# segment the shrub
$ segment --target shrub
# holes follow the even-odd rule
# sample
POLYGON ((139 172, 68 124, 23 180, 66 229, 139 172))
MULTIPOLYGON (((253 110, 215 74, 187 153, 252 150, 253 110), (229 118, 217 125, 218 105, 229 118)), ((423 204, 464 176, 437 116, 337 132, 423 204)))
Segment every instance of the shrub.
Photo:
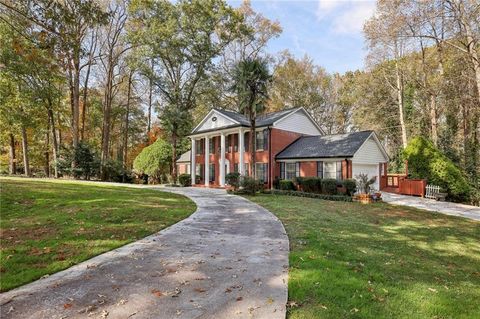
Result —
POLYGON ((319 178, 314 177, 310 177, 308 178, 304 178, 303 181, 303 190, 304 192, 319 193, 321 192, 321 184, 322 180, 319 178))
POLYGON ((277 177, 276 177, 273 182, 273 188, 275 189, 279 189, 280 187, 280 179, 277 177))
POLYGON ((87 180, 98 175, 100 166, 100 160, 93 147, 89 144, 81 141, 76 148, 62 148, 59 153, 57 165, 60 174, 65 175, 70 175, 76 178, 82 177, 87 180), (76 166, 72 169, 72 164, 75 160, 76 166))
POLYGON ((103 180, 114 182, 118 182, 131 183, 133 182, 133 177, 130 171, 125 169, 123 164, 121 161, 113 160, 109 160, 105 163, 104 168, 104 173, 103 180))
POLYGON ((376 180, 376 176, 373 176, 373 177, 369 179, 368 174, 364 174, 362 173, 355 176, 357 187, 358 189, 361 194, 368 194, 370 193, 371 185, 373 185, 374 184, 376 180))
POLYGON ((422 137, 415 137, 408 144, 403 153, 404 159, 408 161, 409 174, 414 178, 418 178, 427 179, 430 184, 437 185, 446 190, 450 197, 455 200, 468 200, 472 192, 472 188, 467 179, 460 169, 428 140, 422 137))
POLYGON ((321 182, 321 189, 323 193, 333 195, 337 194, 337 180, 335 179, 322 179, 321 182))
POLYGON ((155 181, 159 180, 164 181, 166 180, 166 175, 169 174, 170 170, 172 155, 172 148, 171 144, 159 138, 152 144, 144 148, 135 159, 133 165, 134 169, 137 173, 149 175, 149 178, 155 181))
POLYGON ((240 183, 240 174, 237 172, 231 172, 233 173, 228 173, 225 178, 228 185, 231 185, 236 191, 239 187, 240 183))
POLYGON ((356 181, 353 179, 346 179, 342 181, 343 186, 346 188, 346 194, 350 196, 351 196, 355 193, 356 189, 356 181))
POLYGON ((296 190, 295 185, 292 180, 280 180, 280 185, 279 189, 282 190, 296 190))
POLYGON ((326 200, 351 202, 352 201, 352 197, 343 195, 332 195, 322 194, 312 193, 297 191, 290 191, 280 190, 272 189, 274 190, 270 190, 270 194, 279 195, 295 196, 300 197, 314 198, 326 200))
POLYGON ((305 178, 303 177, 295 177, 293 181, 294 184, 300 188, 302 188, 304 183, 305 178))
POLYGON ((183 174, 179 175, 179 182, 181 186, 186 187, 191 186, 192 182, 191 179, 191 175, 189 174, 183 174))
POLYGON ((262 189, 263 189, 263 182, 261 181, 248 176, 244 176, 241 180, 241 185, 243 188, 243 190, 246 194, 255 195, 256 192, 262 189))

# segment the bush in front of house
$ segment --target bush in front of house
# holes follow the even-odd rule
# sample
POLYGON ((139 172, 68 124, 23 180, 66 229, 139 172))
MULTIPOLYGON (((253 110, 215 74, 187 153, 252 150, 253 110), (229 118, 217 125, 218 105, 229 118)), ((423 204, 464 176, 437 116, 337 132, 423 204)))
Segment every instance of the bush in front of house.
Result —
POLYGON ((303 183, 302 188, 304 192, 316 193, 320 193, 321 191, 321 186, 322 180, 321 178, 313 177, 308 177, 303 179, 303 183))
POLYGON ((263 182, 261 181, 248 176, 245 176, 241 178, 240 186, 241 184, 244 193, 252 195, 255 195, 255 193, 263 189, 263 182))
POLYGON ((295 196, 300 197, 314 198, 326 200, 337 201, 352 202, 352 198, 351 196, 341 195, 335 195, 323 194, 313 193, 298 191, 292 191, 273 189, 269 191, 270 194, 279 195, 295 196))
POLYGON ((356 189, 356 181, 353 179, 346 179, 342 181, 342 185, 344 186, 346 190, 346 194, 350 196, 351 196, 355 193, 356 189))
POLYGON ((338 183, 336 179, 322 179, 321 182, 321 186, 322 192, 326 194, 333 195, 337 194, 337 183, 338 183))
POLYGON ((184 187, 187 187, 192 185, 191 176, 190 174, 180 174, 178 178, 180 185, 184 187))
POLYGON ((290 180, 280 180, 279 189, 282 190, 288 190, 295 191, 296 189, 294 182, 290 180))
POLYGON ((276 189, 280 189, 280 180, 281 182, 280 178, 276 177, 273 182, 273 188, 276 189))
POLYGON ((428 183, 440 186, 441 188, 446 189, 448 194, 451 199, 461 201, 465 201, 469 199, 472 192, 472 187, 469 183, 466 177, 459 168, 428 140, 422 137, 415 137, 408 144, 403 153, 404 159, 408 161, 408 171, 412 178, 416 178, 427 179, 428 183))
POLYGON ((227 184, 230 185, 236 190, 239 188, 240 184, 240 174, 237 172, 231 172, 233 173, 228 173, 225 178, 227 184))

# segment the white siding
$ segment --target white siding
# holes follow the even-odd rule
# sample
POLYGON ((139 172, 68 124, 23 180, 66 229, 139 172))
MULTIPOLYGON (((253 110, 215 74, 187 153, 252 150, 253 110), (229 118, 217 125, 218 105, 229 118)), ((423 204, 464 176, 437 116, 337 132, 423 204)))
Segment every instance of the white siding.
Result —
POLYGON ((273 127, 279 129, 287 131, 296 132, 301 134, 310 135, 323 135, 321 131, 317 127, 304 112, 303 110, 300 110, 278 121, 273 127))
POLYGON ((380 163, 387 162, 388 160, 384 155, 380 147, 377 143, 372 136, 360 147, 360 148, 355 154, 352 160, 353 163, 364 164, 373 164, 377 165, 380 163))
POLYGON ((199 131, 208 130, 212 129, 219 128, 235 124, 238 124, 227 118, 221 114, 214 111, 207 115, 207 117, 203 120, 201 124, 195 131, 199 131), (213 116, 214 117, 218 118, 217 119, 216 121, 212 121, 213 116))

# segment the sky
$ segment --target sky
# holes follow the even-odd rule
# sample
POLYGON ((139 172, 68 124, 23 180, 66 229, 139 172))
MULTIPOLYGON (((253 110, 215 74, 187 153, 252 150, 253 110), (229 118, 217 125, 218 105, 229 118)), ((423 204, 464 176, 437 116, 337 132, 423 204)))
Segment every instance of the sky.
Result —
MULTIPOLYGON (((362 69, 364 65, 364 59, 366 55, 364 38, 362 33, 363 23, 374 14, 375 0, 251 0, 252 8, 271 20, 279 21, 283 29, 282 34, 277 38, 270 41, 267 50, 271 54, 287 49, 299 59, 306 54, 312 58, 316 64, 324 67, 327 71, 343 73, 350 70, 362 69)), ((230 5, 236 7, 241 4, 241 0, 229 0, 230 5)))

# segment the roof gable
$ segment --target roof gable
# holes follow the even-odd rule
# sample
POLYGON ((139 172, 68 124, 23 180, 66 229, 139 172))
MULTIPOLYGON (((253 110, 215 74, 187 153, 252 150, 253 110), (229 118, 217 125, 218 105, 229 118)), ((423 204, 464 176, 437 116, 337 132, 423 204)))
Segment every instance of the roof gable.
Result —
POLYGON ((223 112, 219 112, 218 110, 212 109, 197 126, 193 129, 192 133, 210 130, 235 125, 241 124, 238 121, 232 118, 223 112))

